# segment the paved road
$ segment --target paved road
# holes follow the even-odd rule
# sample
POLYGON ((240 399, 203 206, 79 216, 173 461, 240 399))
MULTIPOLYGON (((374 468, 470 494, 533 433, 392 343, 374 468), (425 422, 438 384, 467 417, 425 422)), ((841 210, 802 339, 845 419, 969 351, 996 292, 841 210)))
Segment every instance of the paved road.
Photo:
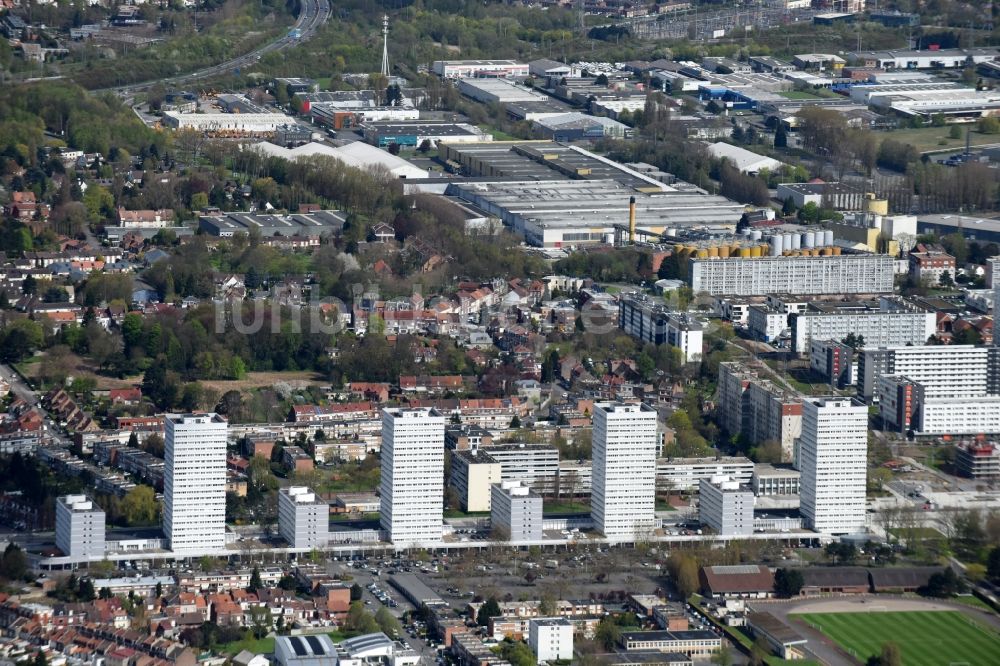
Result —
POLYGON ((298 18, 293 26, 285 35, 274 41, 240 56, 195 72, 170 78, 133 84, 110 89, 120 95, 126 97, 156 84, 175 86, 182 85, 199 80, 228 73, 256 63, 263 55, 289 48, 314 37, 319 28, 332 17, 332 8, 330 0, 303 0, 298 18), (297 37, 292 35, 296 30, 301 32, 297 37))

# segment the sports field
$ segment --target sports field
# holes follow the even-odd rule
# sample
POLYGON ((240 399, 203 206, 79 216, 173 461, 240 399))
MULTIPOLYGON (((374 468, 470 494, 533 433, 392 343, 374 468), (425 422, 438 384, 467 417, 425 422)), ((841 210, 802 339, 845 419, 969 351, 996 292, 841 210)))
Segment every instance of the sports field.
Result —
POLYGON ((970 619, 958 611, 912 611, 904 612, 825 613, 792 615, 821 631, 863 663, 869 656, 879 654, 883 643, 893 640, 900 648, 905 666, 945 666, 961 664, 972 666, 994 666, 1000 663, 1000 635, 970 619))

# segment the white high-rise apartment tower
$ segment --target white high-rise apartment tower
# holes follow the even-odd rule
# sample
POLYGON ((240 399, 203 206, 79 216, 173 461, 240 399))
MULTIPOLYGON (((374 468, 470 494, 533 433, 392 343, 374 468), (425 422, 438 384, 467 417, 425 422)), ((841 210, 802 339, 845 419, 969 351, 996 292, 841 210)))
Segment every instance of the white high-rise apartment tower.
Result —
POLYGON ((646 404, 597 403, 594 407, 592 447, 592 478, 591 515, 595 528, 611 540, 631 541, 641 537, 644 532, 651 530, 654 523, 656 462, 658 447, 656 411, 646 404))
POLYGON ((1000 255, 989 260, 992 270, 992 285, 994 292, 993 329, 993 342, 994 346, 1000 346, 1000 255))
POLYGON ((225 509, 227 421, 215 413, 202 414, 168 414, 165 418, 165 452, 164 501, 162 526, 171 550, 178 552, 199 552, 207 554, 223 550, 225 543, 225 509))
POLYGON ((383 409, 381 457, 380 502, 380 523, 392 544, 408 545, 440 542, 442 537, 444 478, 444 440, 445 418, 436 410, 429 408, 415 409, 383 409))
POLYGON ((801 496, 801 513, 806 526, 823 533, 838 534, 860 533, 865 530, 868 412, 867 407, 845 398, 813 398, 803 402, 803 418, 799 452, 801 496))

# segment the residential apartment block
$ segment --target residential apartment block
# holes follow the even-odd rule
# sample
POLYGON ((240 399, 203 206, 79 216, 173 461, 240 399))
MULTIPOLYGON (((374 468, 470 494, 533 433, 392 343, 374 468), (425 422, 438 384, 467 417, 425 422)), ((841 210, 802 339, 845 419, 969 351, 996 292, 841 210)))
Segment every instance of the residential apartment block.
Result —
POLYGON ((863 337, 865 346, 924 345, 937 329, 936 314, 902 299, 893 297, 883 297, 875 301, 840 303, 811 303, 809 310, 790 316, 792 349, 801 354, 809 353, 811 340, 843 340, 850 334, 863 337))
POLYGON ((686 313, 669 311, 662 301, 639 293, 621 294, 619 301, 618 323, 620 328, 630 335, 642 341, 658 345, 667 344, 679 348, 685 362, 695 362, 701 359, 703 347, 703 325, 692 316, 686 313))
POLYGON ((865 530, 865 502, 866 496, 868 412, 866 406, 843 398, 811 398, 804 403, 802 431, 799 455, 799 468, 801 472, 801 512, 805 525, 816 531, 833 534, 859 533, 865 530))
POLYGON ((502 481, 502 465, 483 449, 474 450, 454 450, 451 456, 451 472, 448 485, 456 491, 463 511, 470 512, 489 512, 491 505, 491 486, 502 481))
POLYGON ((758 444, 770 440, 779 441, 782 451, 782 461, 789 462, 794 458, 794 444, 801 431, 802 407, 802 396, 782 389, 760 375, 764 370, 761 365, 751 366, 737 362, 725 362, 720 364, 719 371, 717 412, 720 425, 730 435, 742 435, 750 444, 758 444))
POLYGON ((380 494, 380 523, 390 542, 403 545, 439 542, 442 537, 444 478, 444 438, 445 418, 436 410, 429 408, 416 409, 383 409, 380 494))
POLYGON ((290 546, 299 549, 325 548, 329 542, 329 532, 330 510, 329 505, 308 488, 300 486, 292 486, 278 490, 278 531, 290 546))
POLYGON ((593 435, 591 514, 596 529, 610 539, 635 540, 643 530, 652 530, 655 518, 654 511, 656 464, 658 447, 656 410, 644 404, 598 403, 594 406, 593 435))
POLYGON ((891 293, 893 289, 893 259, 887 255, 869 254, 849 255, 695 259, 690 261, 690 284, 694 292, 715 295, 748 296, 778 293, 813 294, 870 294, 891 293))
POLYGON ((168 414, 165 418, 165 447, 163 529, 171 550, 178 552, 192 551, 205 554, 218 553, 225 547, 226 471, 227 421, 215 413, 204 414, 168 414))
POLYGON ((729 477, 721 476, 701 480, 699 487, 699 517, 701 524, 721 535, 749 535, 753 533, 754 525, 754 494, 750 487, 733 480, 729 477))
POLYGON ((101 559, 105 557, 106 539, 105 511, 85 495, 69 495, 57 498, 55 509, 55 544, 63 554, 75 558, 92 558, 101 559))
POLYGON ((513 543, 542 540, 543 536, 543 506, 542 497, 525 485, 518 482, 507 481, 491 486, 491 524, 498 537, 502 537, 513 543))

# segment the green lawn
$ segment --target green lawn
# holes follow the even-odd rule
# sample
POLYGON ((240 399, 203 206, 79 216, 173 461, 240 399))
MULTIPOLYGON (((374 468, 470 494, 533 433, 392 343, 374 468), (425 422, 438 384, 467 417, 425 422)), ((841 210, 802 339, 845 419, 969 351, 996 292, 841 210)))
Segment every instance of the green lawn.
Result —
POLYGON ((883 612, 804 614, 796 616, 823 632, 863 663, 869 656, 879 654, 884 641, 893 641, 899 645, 902 655, 902 662, 908 666, 937 666, 962 663, 971 666, 990 666, 1000 663, 1000 634, 982 626, 956 611, 918 611, 914 612, 883 612))
POLYGON ((265 637, 260 639, 246 639, 221 645, 218 648, 218 652, 222 654, 235 655, 244 650, 247 650, 255 654, 270 654, 274 652, 274 646, 275 642, 273 637, 265 637))
MULTIPOLYGON (((965 145, 965 131, 966 127, 962 126, 962 136, 958 139, 951 139, 949 135, 950 127, 931 127, 897 129, 889 132, 878 134, 884 138, 911 144, 920 152, 935 151, 951 149, 962 150, 965 145), (942 139, 947 140, 944 145, 939 144, 942 139)), ((991 135, 983 134, 973 130, 970 134, 970 146, 975 146, 1000 142, 1000 135, 991 135)))
POLYGON ((543 507, 544 514, 564 514, 589 513, 590 509, 590 505, 577 502, 546 502, 543 507))

